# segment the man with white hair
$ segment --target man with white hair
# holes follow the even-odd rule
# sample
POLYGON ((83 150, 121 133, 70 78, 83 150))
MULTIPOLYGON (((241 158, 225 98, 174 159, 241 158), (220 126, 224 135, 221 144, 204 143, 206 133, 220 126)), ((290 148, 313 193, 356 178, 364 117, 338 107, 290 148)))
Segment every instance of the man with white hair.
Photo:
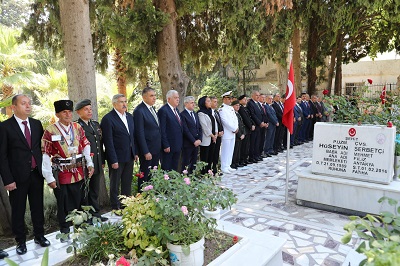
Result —
POLYGON ((223 173, 230 173, 236 170, 230 167, 232 160, 233 153, 235 144, 235 135, 238 130, 238 122, 237 117, 234 110, 232 106, 230 106, 231 102, 231 91, 222 94, 223 102, 222 106, 219 110, 219 112, 224 130, 224 135, 222 136, 221 151, 221 169, 223 173))
POLYGON ((169 90, 166 95, 167 103, 160 108, 158 112, 158 116, 160 125, 161 135, 162 149, 161 168, 164 170, 178 170, 178 165, 182 148, 183 140, 183 132, 182 119, 178 110, 177 107, 179 104, 179 93, 175 90, 169 90))

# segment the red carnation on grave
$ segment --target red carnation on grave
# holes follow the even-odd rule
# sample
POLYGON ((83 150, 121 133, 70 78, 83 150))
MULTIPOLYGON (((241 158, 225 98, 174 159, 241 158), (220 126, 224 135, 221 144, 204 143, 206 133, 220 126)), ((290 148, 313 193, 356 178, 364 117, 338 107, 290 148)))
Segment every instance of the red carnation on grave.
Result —
POLYGON ((373 83, 372 79, 367 79, 368 83, 371 84, 373 83))
POLYGON ((238 238, 239 237, 235 236, 233 238, 233 242, 235 245, 238 241, 238 238))
POLYGON ((136 173, 135 176, 139 178, 143 178, 144 176, 144 172, 139 172, 141 173, 136 173))
POLYGON ((390 128, 394 127, 393 126, 393 123, 390 121, 387 122, 387 127, 390 128))
POLYGON ((130 266, 130 263, 124 258, 126 257, 121 257, 120 259, 116 261, 116 266, 121 266, 119 265, 126 266, 130 266))
POLYGON ((326 89, 324 89, 322 93, 324 94, 322 95, 328 95, 329 93, 330 92, 326 89))

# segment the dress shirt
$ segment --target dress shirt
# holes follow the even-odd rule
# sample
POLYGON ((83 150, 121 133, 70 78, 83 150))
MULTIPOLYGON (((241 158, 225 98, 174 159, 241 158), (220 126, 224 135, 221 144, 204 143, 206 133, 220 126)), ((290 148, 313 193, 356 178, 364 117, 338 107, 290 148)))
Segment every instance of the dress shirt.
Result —
POLYGON ((29 129, 30 132, 32 132, 30 126, 30 125, 28 117, 26 120, 23 120, 18 117, 14 114, 14 118, 15 118, 24 136, 26 137, 25 134, 25 127, 23 123, 21 122, 26 121, 27 121, 27 125, 29 129))
POLYGON ((129 133, 130 133, 129 130, 128 124, 126 116, 126 113, 125 112, 122 114, 114 108, 114 109, 124 124, 128 132, 129 133))

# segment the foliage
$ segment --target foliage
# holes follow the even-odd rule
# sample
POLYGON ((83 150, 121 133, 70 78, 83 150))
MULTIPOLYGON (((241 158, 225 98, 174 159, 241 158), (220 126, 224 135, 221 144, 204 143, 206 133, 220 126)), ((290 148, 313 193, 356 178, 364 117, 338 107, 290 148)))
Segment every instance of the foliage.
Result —
POLYGON ((387 201, 389 205, 394 207, 394 213, 385 211, 378 215, 372 215, 368 214, 362 218, 355 216, 349 217, 352 221, 344 226, 344 230, 348 232, 342 237, 342 241, 345 245, 350 241, 353 233, 354 232, 364 240, 357 249, 357 252, 365 254, 367 258, 360 263, 360 265, 377 266, 383 266, 400 265, 400 218, 399 214, 400 210, 400 206, 397 206, 399 201, 386 197, 381 197, 378 202, 381 203, 387 201))
POLYGON ((215 96, 219 98, 224 93, 228 91, 232 91, 232 95, 237 95, 236 82, 220 76, 219 74, 214 74, 209 78, 207 78, 205 86, 203 87, 201 91, 201 95, 199 97, 207 95, 208 96, 215 96))
POLYGON ((122 212, 122 222, 124 226, 123 234, 124 236, 124 245, 130 249, 134 248, 138 256, 142 256, 143 254, 147 254, 146 248, 153 247, 159 250, 160 254, 162 249, 160 240, 154 235, 150 235, 147 231, 145 226, 143 226, 142 219, 147 216, 147 217, 152 219, 159 220, 162 218, 161 215, 156 213, 156 208, 155 203, 152 199, 145 197, 141 194, 137 194, 137 196, 126 197, 122 197, 122 202, 125 206, 122 212))
POLYGON ((400 156, 400 134, 398 134, 396 135, 395 146, 395 156, 400 156))
POLYGON ((204 175, 201 180, 200 185, 197 189, 202 189, 204 194, 208 194, 206 202, 206 206, 205 206, 207 210, 214 211, 218 208, 226 209, 230 207, 237 202, 236 196, 233 191, 227 188, 219 186, 221 180, 221 176, 212 174, 212 171, 209 171, 208 175, 204 175))
POLYGON ((167 172, 157 168, 151 170, 151 181, 146 183, 143 189, 143 196, 154 201, 155 207, 153 217, 148 216, 144 216, 141 222, 143 227, 146 228, 148 234, 156 236, 163 245, 169 242, 173 244, 182 245, 188 250, 189 245, 198 241, 215 226, 215 220, 205 218, 204 214, 202 211, 207 205, 209 195, 208 192, 214 190, 215 183, 203 180, 207 177, 201 174, 201 169, 206 165, 202 162, 198 162, 192 174, 188 175, 185 169, 182 174, 175 171, 171 171, 167 172))
POLYGON ((6 1, 0 1, 0 24, 8 27, 17 28, 21 28, 26 22, 29 16, 31 0, 8 0, 6 1))

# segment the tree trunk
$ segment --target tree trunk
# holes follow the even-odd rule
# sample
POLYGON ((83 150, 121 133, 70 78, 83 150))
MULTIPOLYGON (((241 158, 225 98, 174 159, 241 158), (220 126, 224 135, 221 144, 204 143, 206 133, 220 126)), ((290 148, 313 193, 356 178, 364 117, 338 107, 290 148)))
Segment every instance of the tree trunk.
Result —
POLYGON ((180 107, 183 107, 183 97, 185 97, 189 79, 182 69, 182 68, 179 56, 176 21, 177 19, 176 8, 174 0, 156 0, 156 7, 162 11, 170 15, 170 21, 156 37, 157 45, 158 71, 164 102, 166 101, 165 96, 167 92, 171 89, 177 90, 181 98, 180 107))
POLYGON ((286 91, 286 90, 288 78, 288 74, 287 63, 286 65, 282 65, 278 62, 276 62, 276 66, 277 72, 278 82, 279 92, 281 95, 287 92, 286 91))
POLYGON ((129 97, 130 96, 126 95, 126 67, 123 61, 122 54, 121 56, 121 51, 117 48, 116 47, 115 52, 113 59, 114 63, 115 73, 117 81, 118 91, 119 94, 124 94, 128 99, 129 97))
POLYGON ((11 235, 12 233, 11 220, 11 208, 8 194, 4 186, 2 179, 0 177, 0 217, 2 217, 0 220, 0 235, 11 235))
POLYGON ((316 68, 315 64, 316 64, 318 44, 319 43, 318 38, 318 33, 316 25, 318 25, 318 18, 315 16, 313 16, 310 21, 309 24, 309 29, 307 53, 307 90, 310 95, 315 94, 316 90, 316 85, 317 75, 316 68))
POLYGON ((63 0, 59 1, 60 11, 61 25, 63 33, 63 39, 66 65, 66 69, 68 80, 68 94, 70 99, 76 103, 81 100, 87 98, 92 101, 93 117, 96 121, 98 117, 95 72, 95 65, 94 61, 92 40, 90 28, 89 7, 89 0, 63 0))
POLYGON ((300 30, 296 27, 295 27, 292 39, 292 43, 293 51, 292 57, 294 76, 294 82, 296 95, 300 96, 302 91, 301 74, 301 65, 300 56, 301 50, 300 46, 301 40, 300 30))
POLYGON ((340 33, 339 42, 337 43, 336 70, 335 81, 334 94, 339 96, 342 95, 342 71, 343 43, 343 37, 340 33))
POLYGON ((336 60, 337 54, 338 44, 340 40, 340 33, 337 34, 335 45, 332 49, 328 74, 327 87, 328 90, 330 95, 332 87, 332 82, 336 66, 336 60))

